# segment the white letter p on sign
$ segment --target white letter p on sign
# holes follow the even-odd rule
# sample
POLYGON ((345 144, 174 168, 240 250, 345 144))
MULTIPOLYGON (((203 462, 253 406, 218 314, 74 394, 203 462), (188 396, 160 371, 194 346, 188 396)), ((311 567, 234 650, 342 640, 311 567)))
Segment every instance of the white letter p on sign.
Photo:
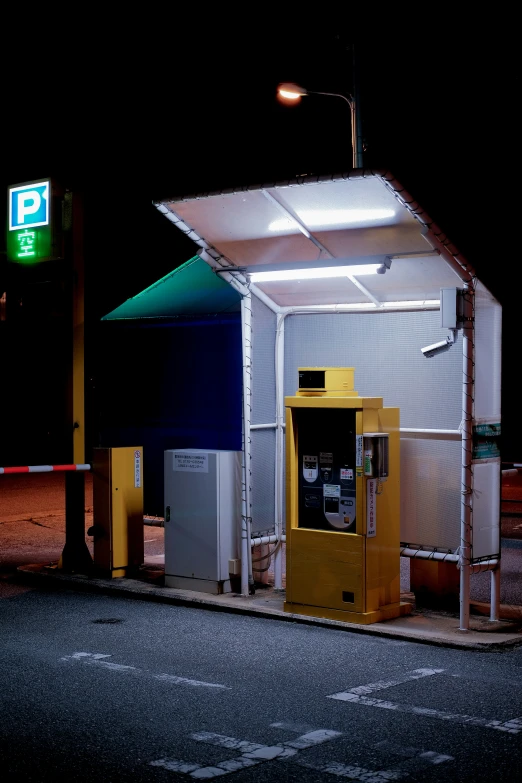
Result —
POLYGON ((30 191, 24 191, 18 194, 18 219, 20 224, 23 224, 25 217, 32 214, 36 213, 40 207, 41 203, 41 197, 37 190, 32 190, 30 191))

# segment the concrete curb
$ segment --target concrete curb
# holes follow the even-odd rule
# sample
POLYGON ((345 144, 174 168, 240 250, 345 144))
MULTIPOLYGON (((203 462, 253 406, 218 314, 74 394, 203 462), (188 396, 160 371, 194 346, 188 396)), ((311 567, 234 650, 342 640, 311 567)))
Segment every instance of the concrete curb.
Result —
POLYGON ((268 603, 283 603, 283 594, 272 590, 260 593, 255 597, 230 594, 223 596, 217 596, 185 590, 161 587, 135 579, 123 578, 112 580, 78 574, 57 573, 55 569, 39 564, 18 566, 17 573, 23 583, 63 589, 71 589, 94 593, 210 610, 316 626, 392 639, 451 648, 488 652, 504 651, 522 645, 522 621, 501 621, 493 626, 483 617, 473 617, 471 623, 474 627, 468 632, 461 632, 455 626, 458 621, 453 614, 431 611, 415 611, 410 615, 380 623, 365 625, 290 613, 268 603), (425 623, 423 630, 416 627, 421 623, 425 623))

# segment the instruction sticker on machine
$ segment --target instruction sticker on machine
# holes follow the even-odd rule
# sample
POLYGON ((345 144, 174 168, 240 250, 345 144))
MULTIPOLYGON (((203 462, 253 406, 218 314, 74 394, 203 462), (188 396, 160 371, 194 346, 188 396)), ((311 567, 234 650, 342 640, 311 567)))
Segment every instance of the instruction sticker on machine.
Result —
POLYGON ((368 538, 376 536, 376 479, 369 479, 367 482, 367 530, 366 534, 368 538))
POLYGON ((325 484, 323 487, 323 497, 333 497, 337 498, 340 497, 340 493, 341 487, 340 485, 334 485, 325 484))
POLYGON ((356 435, 356 468, 359 468, 363 466, 363 435, 356 435))
POLYGON ((141 450, 134 450, 134 488, 141 488, 141 450))
POLYGON ((201 472, 208 473, 208 454, 175 453, 173 456, 173 471, 190 472, 201 472))

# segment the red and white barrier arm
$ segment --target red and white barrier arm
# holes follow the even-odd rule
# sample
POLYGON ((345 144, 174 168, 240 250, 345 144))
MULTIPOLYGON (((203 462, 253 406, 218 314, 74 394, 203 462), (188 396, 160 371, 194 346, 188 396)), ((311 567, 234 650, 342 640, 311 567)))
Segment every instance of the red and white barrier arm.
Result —
POLYGON ((91 464, 66 464, 64 465, 49 465, 29 466, 7 467, 0 467, 0 474, 42 473, 51 472, 78 471, 87 471, 91 470, 91 464))

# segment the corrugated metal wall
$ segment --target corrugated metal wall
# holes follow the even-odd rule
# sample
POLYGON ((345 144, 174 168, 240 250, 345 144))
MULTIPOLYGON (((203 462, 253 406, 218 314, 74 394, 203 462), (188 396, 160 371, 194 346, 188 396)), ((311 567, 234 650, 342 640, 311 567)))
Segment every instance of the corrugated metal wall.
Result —
MULTIPOLYGON (((399 407, 401 428, 458 429, 461 421, 462 385, 462 340, 448 351, 427 360, 420 348, 446 338, 449 330, 440 328, 440 313, 436 311, 357 314, 331 314, 297 315, 286 318, 285 339, 285 396, 296 393, 299 366, 350 366, 355 368, 355 388, 361 396, 383 396, 384 406, 399 407)), ((460 441, 414 440, 401 441, 401 541, 420 545, 454 549, 460 544, 460 472, 461 460, 460 441)))
POLYGON ((430 359, 424 357, 420 348, 446 338, 449 330, 440 328, 440 312, 394 312, 390 313, 293 315, 286 318, 285 333, 285 395, 294 395, 298 386, 298 366, 347 366, 355 368, 355 388, 360 396, 382 396, 385 406, 401 408, 401 427, 420 428, 458 429, 461 419, 461 371, 462 365, 461 342, 448 351, 430 359))

